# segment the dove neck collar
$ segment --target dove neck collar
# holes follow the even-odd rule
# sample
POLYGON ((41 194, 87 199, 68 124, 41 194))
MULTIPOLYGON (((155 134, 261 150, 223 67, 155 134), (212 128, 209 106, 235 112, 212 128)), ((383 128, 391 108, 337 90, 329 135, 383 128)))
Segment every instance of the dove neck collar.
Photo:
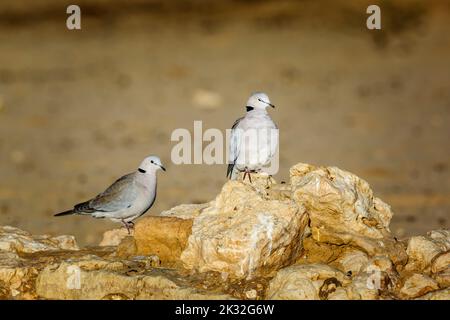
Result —
POLYGON ((246 111, 247 113, 251 112, 258 113, 262 113, 266 114, 267 113, 266 109, 252 107, 250 106, 246 106, 246 111))

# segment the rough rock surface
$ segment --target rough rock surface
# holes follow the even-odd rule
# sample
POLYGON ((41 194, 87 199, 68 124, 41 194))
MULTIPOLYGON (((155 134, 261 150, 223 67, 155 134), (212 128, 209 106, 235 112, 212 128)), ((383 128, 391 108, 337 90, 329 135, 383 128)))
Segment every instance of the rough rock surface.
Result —
POLYGON ((307 222, 307 216, 303 206, 298 205, 291 201, 274 200, 267 197, 266 193, 262 192, 253 186, 237 181, 228 181, 215 201, 198 216, 194 218, 191 234, 186 248, 181 255, 181 260, 186 268, 198 270, 199 272, 210 271, 225 272, 234 277, 251 277, 264 271, 272 271, 293 262, 300 252, 302 239, 307 222))
POLYGON ((57 250, 77 250, 79 249, 73 236, 62 235, 62 236, 53 237, 46 235, 38 236, 34 236, 29 233, 13 227, 8 226, 0 227, 0 250, 5 251, 23 253, 30 253, 42 251, 57 250))
POLYGON ((307 265, 297 265, 288 267, 280 270, 271 282, 267 292, 267 298, 277 300, 313 300, 326 299, 330 293, 335 291, 337 287, 350 283, 350 278, 340 271, 327 265, 321 264, 311 264, 307 265))
POLYGON ((408 244, 407 251, 409 259, 405 269, 410 271, 427 270, 429 269, 434 258, 440 254, 450 250, 450 230, 437 230, 429 232, 426 236, 416 236, 409 239, 408 244))
POLYGON ((151 264, 146 266, 138 261, 133 265, 130 260, 126 262, 118 261, 110 261, 102 259, 85 257, 85 259, 64 262, 46 267, 39 275, 36 282, 36 292, 38 296, 49 299, 109 299, 115 295, 120 295, 121 299, 230 299, 228 295, 222 293, 206 292, 182 283, 177 277, 166 270, 159 270, 155 268, 149 272, 144 270, 152 268, 151 264))
POLYGON ((427 293, 439 289, 438 283, 434 280, 428 276, 421 274, 416 273, 406 278, 402 287, 400 290, 400 294, 405 298, 416 298, 422 296, 427 293))
POLYGON ((123 228, 106 232, 100 246, 79 249, 73 236, 35 236, 13 227, 0 227, 0 299, 282 299, 450 299, 450 230, 432 230, 426 235, 398 241, 390 234, 389 223, 393 213, 389 206, 374 196, 367 182, 348 172, 332 167, 317 167, 305 164, 298 164, 290 169, 291 181, 286 184, 278 184, 268 176, 252 174, 253 183, 228 180, 215 200, 202 204, 184 204, 163 212, 158 216, 144 217, 138 221, 131 236, 123 228))
POLYGON ((310 224, 313 238, 317 241, 341 245, 350 245, 361 248, 370 255, 375 255, 380 253, 388 254, 396 264, 404 264, 408 258, 404 249, 390 234, 389 224, 393 214, 389 206, 380 199, 375 197, 368 183, 355 175, 335 167, 317 167, 301 163, 294 166, 290 169, 292 196, 295 201, 306 206, 310 219, 310 224))

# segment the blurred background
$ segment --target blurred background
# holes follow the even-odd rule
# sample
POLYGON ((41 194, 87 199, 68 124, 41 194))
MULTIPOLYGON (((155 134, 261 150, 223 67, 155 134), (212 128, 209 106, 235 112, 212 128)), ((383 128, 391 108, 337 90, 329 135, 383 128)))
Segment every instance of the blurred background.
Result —
POLYGON ((105 230, 118 226, 109 221, 77 216, 54 218, 53 214, 96 195, 121 175, 135 170, 142 159, 149 154, 159 154, 168 171, 159 175, 158 198, 148 214, 155 214, 181 203, 199 203, 211 200, 220 190, 225 181, 226 165, 202 165, 176 166, 170 162, 170 151, 176 143, 170 141, 171 132, 178 127, 193 130, 193 120, 203 120, 203 128, 229 129, 236 118, 242 115, 248 95, 256 90, 266 92, 278 109, 268 111, 280 128, 280 170, 276 181, 288 181, 288 168, 298 162, 338 166, 368 180, 376 195, 391 205, 395 213, 390 227, 398 238, 450 226, 450 2, 425 0, 353 1, 279 1, 193 1, 45 0, 0 1, 0 225, 12 225, 34 233, 73 234, 81 244, 97 244, 105 230), (78 3, 82 12, 82 31, 71 31, 66 28, 66 7, 78 3), (381 6, 382 30, 368 30, 366 8, 370 3, 381 6))

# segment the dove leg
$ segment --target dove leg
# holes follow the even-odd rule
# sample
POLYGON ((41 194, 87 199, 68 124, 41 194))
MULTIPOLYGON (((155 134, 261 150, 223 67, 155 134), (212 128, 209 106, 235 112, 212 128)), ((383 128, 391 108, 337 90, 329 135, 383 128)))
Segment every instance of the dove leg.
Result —
POLYGON ((252 182, 251 177, 250 173, 251 175, 251 170, 249 170, 246 166, 243 178, 243 180, 244 182, 246 177, 248 174, 248 177, 251 184, 252 182))
POLYGON ((128 222, 126 222, 123 218, 121 221, 126 228, 128 232, 129 235, 131 235, 131 229, 134 229, 134 223, 132 221, 128 222))

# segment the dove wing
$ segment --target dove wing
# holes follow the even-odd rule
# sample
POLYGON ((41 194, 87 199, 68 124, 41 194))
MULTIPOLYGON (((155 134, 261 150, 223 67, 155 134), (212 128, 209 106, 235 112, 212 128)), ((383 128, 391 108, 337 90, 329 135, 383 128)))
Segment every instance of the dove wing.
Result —
POLYGON ((104 191, 88 202, 89 206, 93 211, 112 212, 121 210, 130 207, 138 196, 137 187, 135 181, 135 173, 130 173, 120 178, 104 191))
POLYGON ((227 162, 229 162, 227 170, 227 177, 231 177, 234 166, 239 154, 240 147, 241 141, 242 130, 238 130, 239 125, 241 121, 244 117, 241 117, 235 121, 232 127, 230 138, 229 161, 227 162))

